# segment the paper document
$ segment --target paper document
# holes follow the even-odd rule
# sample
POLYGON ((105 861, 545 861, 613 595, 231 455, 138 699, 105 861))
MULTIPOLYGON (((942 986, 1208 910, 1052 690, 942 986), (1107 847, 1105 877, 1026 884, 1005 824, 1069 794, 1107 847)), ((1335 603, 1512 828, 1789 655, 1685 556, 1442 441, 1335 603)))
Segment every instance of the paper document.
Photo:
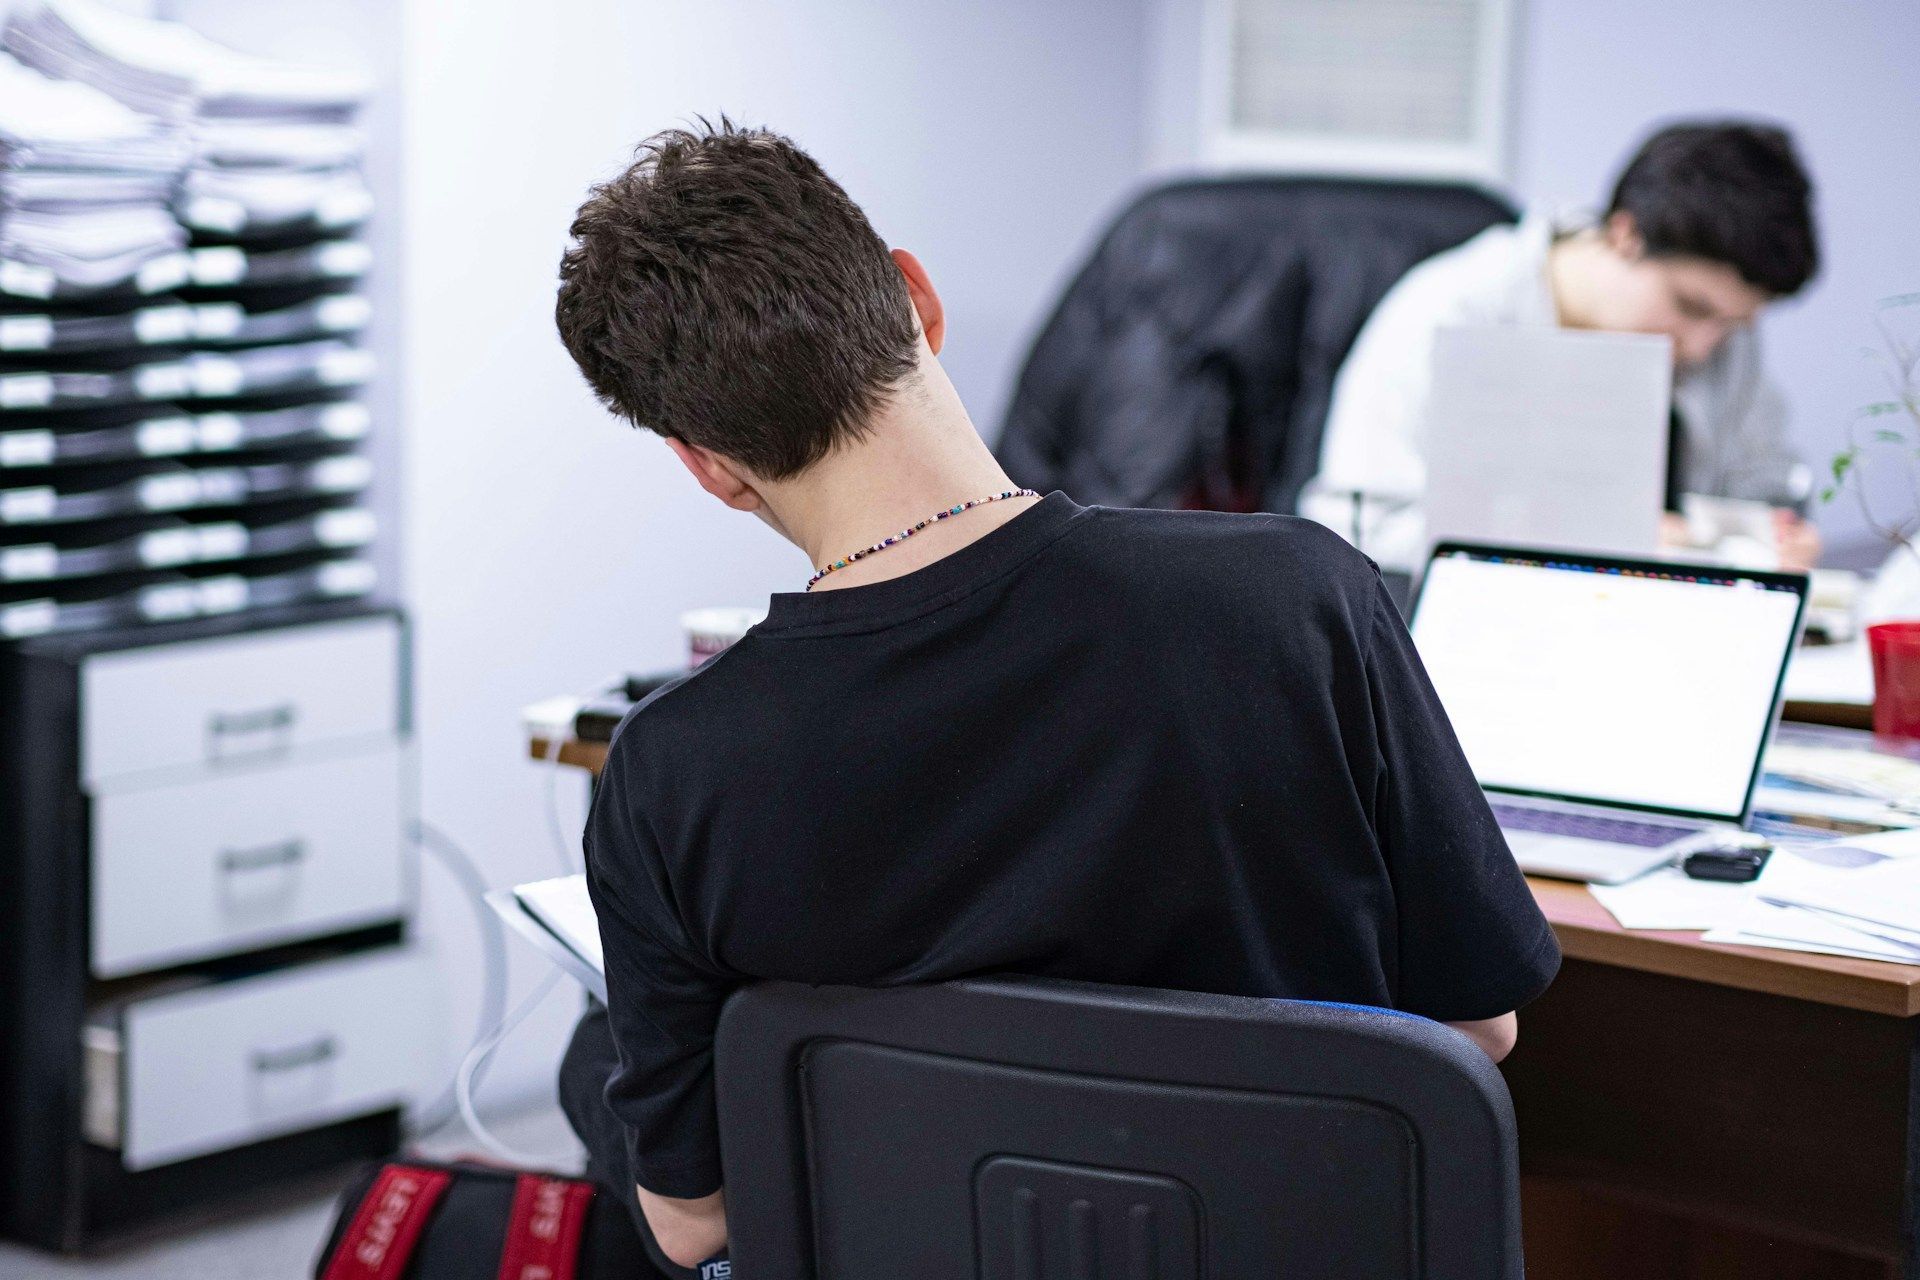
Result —
POLYGON ((1589 885, 1589 891, 1624 928, 1663 930, 1709 930, 1732 924, 1740 915, 1752 896, 1752 884, 1693 879, 1677 868, 1667 866, 1615 886, 1589 885))
POLYGON ((1899 830, 1811 845, 1778 848, 1753 887, 1753 900, 1723 933, 1709 935, 1709 940, 1775 945, 1920 964, 1920 831, 1899 830))
POLYGON ((603 1002, 607 999, 603 954, 596 916, 589 896, 584 875, 576 875, 527 883, 508 891, 492 891, 485 896, 489 905, 516 931, 603 1002))
POLYGON ((1920 954, 1862 933, 1813 914, 1769 903, 1752 898, 1734 925, 1704 933, 1703 941, 1744 945, 1908 963, 1920 963, 1920 954))

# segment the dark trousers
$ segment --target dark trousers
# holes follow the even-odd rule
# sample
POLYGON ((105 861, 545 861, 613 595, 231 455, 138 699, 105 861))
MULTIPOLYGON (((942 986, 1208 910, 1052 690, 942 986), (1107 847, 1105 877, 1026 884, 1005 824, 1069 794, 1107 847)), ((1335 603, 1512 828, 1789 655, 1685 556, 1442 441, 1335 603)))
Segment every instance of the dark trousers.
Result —
POLYGON ((660 1251, 637 1200, 635 1180, 630 1176, 622 1126, 605 1103, 604 1090, 617 1065, 617 1056, 605 1007, 589 995, 586 1010, 577 1025, 561 1063, 558 1082, 560 1106, 587 1152, 586 1176, 596 1183, 605 1195, 624 1205, 635 1223, 648 1256, 662 1274, 675 1280, 701 1280, 697 1271, 675 1265, 660 1251))

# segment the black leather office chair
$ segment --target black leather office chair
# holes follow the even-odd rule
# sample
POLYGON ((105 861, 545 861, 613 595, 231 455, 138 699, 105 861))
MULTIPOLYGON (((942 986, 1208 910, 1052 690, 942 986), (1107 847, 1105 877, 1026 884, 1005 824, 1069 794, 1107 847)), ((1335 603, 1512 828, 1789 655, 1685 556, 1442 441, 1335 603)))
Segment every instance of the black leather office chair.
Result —
POLYGON ((1033 346, 1007 413, 995 452, 1015 482, 1047 491, 1058 487, 1079 502, 1121 506, 1185 506, 1292 513, 1302 486, 1315 474, 1335 375, 1365 319, 1388 289, 1415 264, 1515 215, 1502 199, 1474 188, 1439 184, 1286 177, 1247 177, 1180 182, 1149 191, 1123 212, 1071 285, 1033 346))
POLYGON ((1436 1022, 1372 1009, 1013 978, 878 991, 771 984, 739 992, 724 1009, 715 1057, 733 1267, 746 1280, 1396 1280, 1518 1280, 1522 1276, 1515 1129, 1501 1075, 1466 1037, 1436 1022))

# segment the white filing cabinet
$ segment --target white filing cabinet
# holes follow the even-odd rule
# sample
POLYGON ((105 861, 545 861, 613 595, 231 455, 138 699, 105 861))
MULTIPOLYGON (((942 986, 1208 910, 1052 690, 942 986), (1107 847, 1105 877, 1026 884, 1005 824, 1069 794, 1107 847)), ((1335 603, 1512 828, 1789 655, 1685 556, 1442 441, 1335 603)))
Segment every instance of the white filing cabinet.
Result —
POLYGON ((1 879, 20 892, 0 895, 0 934, 17 940, 0 965, 0 1206, 8 1233, 60 1248, 82 1247, 199 1200, 396 1145, 402 1108, 421 1092, 439 1035, 431 982, 410 932, 418 884, 409 835, 414 813, 404 618, 393 608, 355 604, 26 644, 0 662, 0 736, 6 743, 0 791, 1 879))

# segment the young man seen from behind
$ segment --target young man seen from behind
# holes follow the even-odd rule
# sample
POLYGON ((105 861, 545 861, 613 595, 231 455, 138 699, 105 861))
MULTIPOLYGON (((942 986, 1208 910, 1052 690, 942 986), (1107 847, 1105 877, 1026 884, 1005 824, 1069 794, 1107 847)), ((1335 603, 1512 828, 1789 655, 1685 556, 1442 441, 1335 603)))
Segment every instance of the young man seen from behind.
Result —
POLYGON ((809 564, 740 643, 634 709, 614 741, 585 833, 589 880, 605 947, 610 1004, 582 1021, 563 1074, 569 1110, 606 1182, 632 1187, 663 1252, 683 1267, 718 1251, 727 1239, 712 1086, 712 1036, 723 1000, 755 979, 892 986, 1009 971, 1136 986, 1372 1003, 1456 1024, 1498 1060, 1514 1042, 1516 1010, 1546 987, 1560 959, 1372 565, 1334 534, 1300 518, 1081 508, 1064 495, 1019 494, 983 444, 937 358, 948 335, 940 298, 919 260, 886 246, 848 195, 787 138, 725 125, 660 134, 581 207, 561 269, 557 325, 589 383, 614 413, 659 434, 704 490, 798 546, 809 564))

